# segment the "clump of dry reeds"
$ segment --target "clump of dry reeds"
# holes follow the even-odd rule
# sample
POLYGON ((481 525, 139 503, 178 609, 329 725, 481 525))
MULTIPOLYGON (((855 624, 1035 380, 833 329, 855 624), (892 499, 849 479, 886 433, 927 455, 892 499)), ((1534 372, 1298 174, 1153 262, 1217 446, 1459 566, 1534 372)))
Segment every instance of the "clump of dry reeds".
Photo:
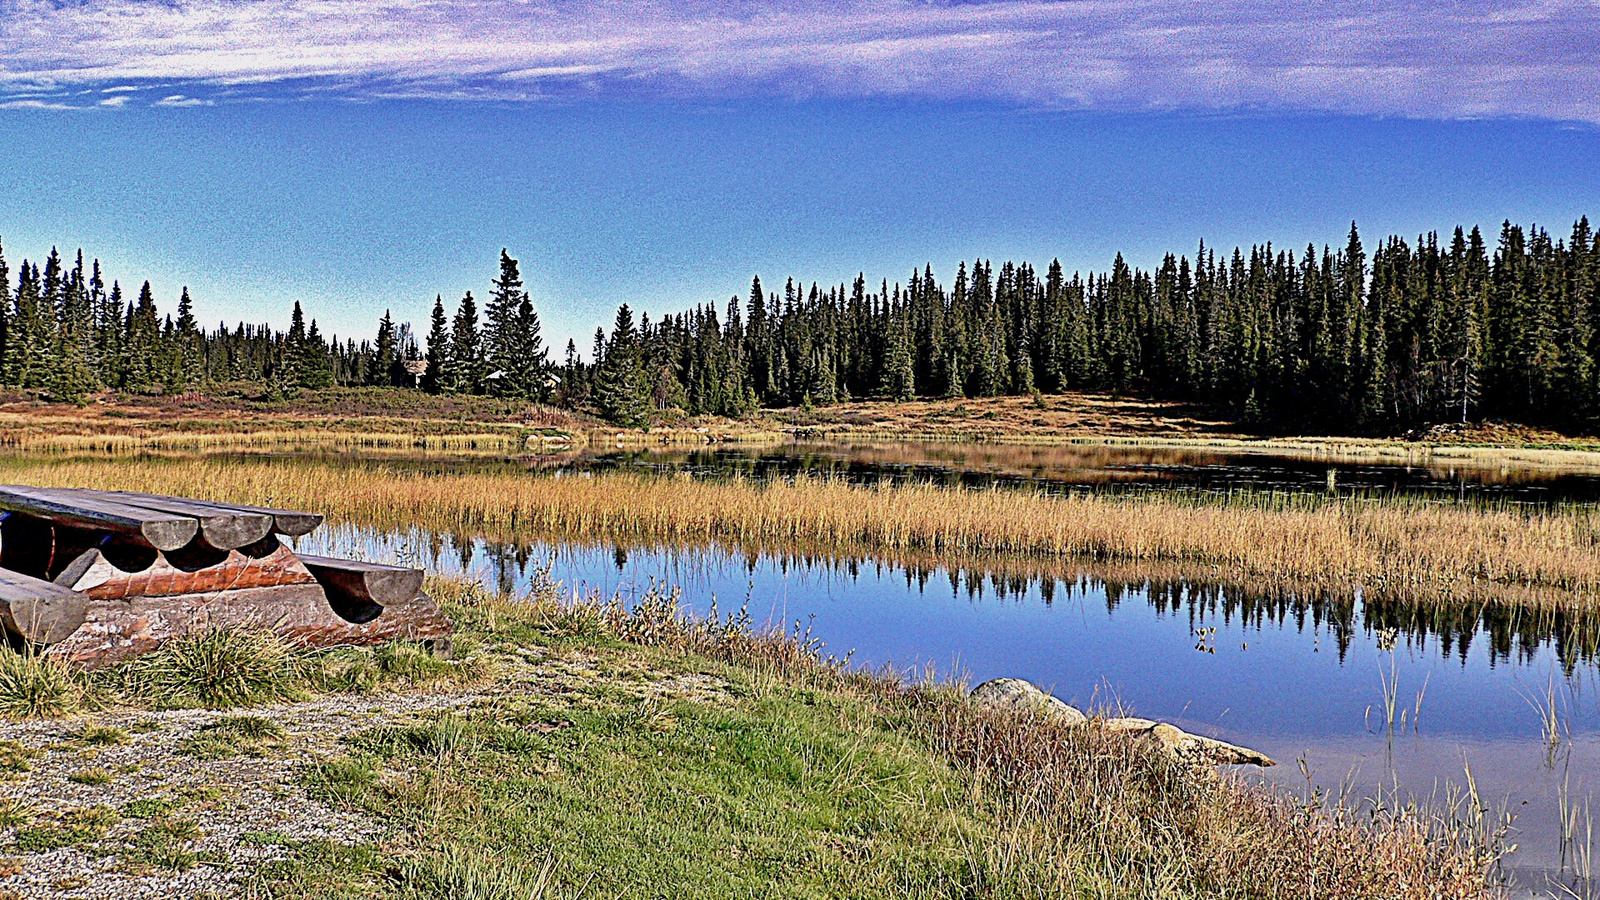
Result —
POLYGON ((1051 559, 1180 563, 1217 576, 1296 581, 1343 595, 1413 597, 1589 609, 1600 601, 1600 528, 1587 508, 1518 509, 1343 498, 1238 497, 1220 502, 1175 496, 1093 494, 1050 496, 1019 490, 962 490, 923 485, 857 485, 833 480, 711 481, 621 473, 535 477, 515 472, 423 472, 397 466, 230 460, 142 460, 107 461, 11 461, 6 480, 149 491, 317 509, 335 518, 389 530, 417 528, 507 541, 549 536, 771 547, 789 544, 843 552, 914 553, 953 557, 995 554, 1051 559))

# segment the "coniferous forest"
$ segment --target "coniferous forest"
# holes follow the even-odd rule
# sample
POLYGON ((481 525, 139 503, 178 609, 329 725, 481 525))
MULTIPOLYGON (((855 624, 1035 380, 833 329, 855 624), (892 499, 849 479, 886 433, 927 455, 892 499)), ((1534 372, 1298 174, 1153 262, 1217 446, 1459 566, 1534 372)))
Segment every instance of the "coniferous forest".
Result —
POLYGON ((437 393, 484 393, 591 410, 619 424, 640 425, 664 413, 743 415, 757 409, 871 398, 972 397, 1093 390, 1196 402, 1262 430, 1382 434, 1430 423, 1497 418, 1585 433, 1600 428, 1600 242, 1585 217, 1566 236, 1504 222, 1492 243, 1477 229, 1384 239, 1368 249, 1354 224, 1339 245, 1288 250, 1267 244, 1221 253, 1203 243, 1192 256, 1168 255, 1153 272, 1129 266, 1119 254, 1106 271, 1068 274, 1061 266, 975 260, 948 274, 914 269, 903 282, 821 284, 789 278, 780 287, 754 280, 746 297, 653 318, 624 304, 582 355, 575 341, 552 360, 517 262, 503 251, 481 311, 472 292, 450 305, 435 297, 424 339, 386 312, 373 340, 326 339, 296 303, 286 333, 259 324, 201 330, 185 288, 173 314, 160 314, 148 283, 127 292, 79 252, 70 267, 53 251, 43 264, 21 261, 14 278, 0 251, 0 383, 78 402, 97 389, 174 391, 205 383, 259 381, 268 397, 336 384, 411 387, 437 393))

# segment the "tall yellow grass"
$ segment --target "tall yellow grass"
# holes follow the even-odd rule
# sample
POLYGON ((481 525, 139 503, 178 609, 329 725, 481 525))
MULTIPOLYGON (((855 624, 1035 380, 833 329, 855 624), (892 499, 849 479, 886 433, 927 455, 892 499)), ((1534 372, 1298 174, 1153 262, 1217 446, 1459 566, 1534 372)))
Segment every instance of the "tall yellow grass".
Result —
POLYGON ((1514 596, 1519 604, 1600 608, 1600 528, 1587 508, 1534 511, 1335 499, 1264 503, 1210 503, 1168 496, 1049 496, 1013 490, 970 491, 924 486, 859 486, 836 481, 716 482, 626 474, 431 473, 378 464, 197 459, 47 460, 24 458, 0 465, 0 479, 37 484, 140 490, 319 510, 333 518, 386 529, 414 527, 507 540, 549 536, 749 545, 963 557, 990 554, 1117 561, 1165 561, 1222 574, 1312 583, 1339 592, 1494 601, 1514 596))
POLYGON ((283 430, 200 432, 157 432, 137 435, 115 434, 43 434, 18 436, 4 443, 21 450, 49 453, 93 453, 124 454, 171 451, 390 449, 515 452, 545 442, 543 435, 525 435, 512 432, 452 434, 433 434, 406 432, 348 431, 310 429, 306 430, 283 430))

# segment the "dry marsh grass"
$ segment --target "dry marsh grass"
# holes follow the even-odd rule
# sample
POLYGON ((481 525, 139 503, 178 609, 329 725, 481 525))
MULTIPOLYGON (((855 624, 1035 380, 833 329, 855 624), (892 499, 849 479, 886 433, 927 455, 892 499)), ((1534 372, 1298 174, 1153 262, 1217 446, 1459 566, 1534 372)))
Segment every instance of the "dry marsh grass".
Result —
POLYGON ((380 465, 342 465, 308 462, 131 459, 117 462, 13 460, 0 472, 8 481, 137 490, 320 510, 337 519, 384 529, 421 528, 508 541, 547 536, 772 547, 790 545, 849 552, 930 554, 940 557, 1005 555, 1046 559, 1180 563, 1198 573, 1314 586, 1335 594, 1513 604, 1549 608, 1593 609, 1600 600, 1600 525, 1587 507, 1528 510, 1398 501, 1259 495, 1220 502, 1168 496, 1046 495, 1014 490, 957 490, 926 486, 866 486, 807 479, 788 482, 709 481, 624 474, 533 476, 507 473, 421 472, 380 465))

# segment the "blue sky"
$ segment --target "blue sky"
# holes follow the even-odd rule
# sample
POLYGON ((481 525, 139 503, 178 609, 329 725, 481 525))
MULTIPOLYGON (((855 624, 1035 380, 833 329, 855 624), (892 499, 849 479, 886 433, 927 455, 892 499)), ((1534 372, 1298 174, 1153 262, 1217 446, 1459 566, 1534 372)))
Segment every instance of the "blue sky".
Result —
POLYGON ((204 320, 284 321, 295 298, 330 331, 366 336, 385 307, 421 325, 434 294, 486 293, 500 246, 520 257, 553 343, 586 339, 623 299, 656 311, 744 293, 750 279, 896 279, 928 261, 947 280, 957 260, 982 255, 1101 269, 1118 249, 1145 265, 1197 244, 1338 242, 1353 218, 1369 237, 1512 218, 1566 231, 1578 215, 1600 211, 1600 5, 1593 2, 1434 5, 1185 3, 865 0, 830 4, 260 0, 193 2, 0 0, 0 233, 8 260, 82 246, 126 282, 151 278, 166 309, 186 283, 204 320))

